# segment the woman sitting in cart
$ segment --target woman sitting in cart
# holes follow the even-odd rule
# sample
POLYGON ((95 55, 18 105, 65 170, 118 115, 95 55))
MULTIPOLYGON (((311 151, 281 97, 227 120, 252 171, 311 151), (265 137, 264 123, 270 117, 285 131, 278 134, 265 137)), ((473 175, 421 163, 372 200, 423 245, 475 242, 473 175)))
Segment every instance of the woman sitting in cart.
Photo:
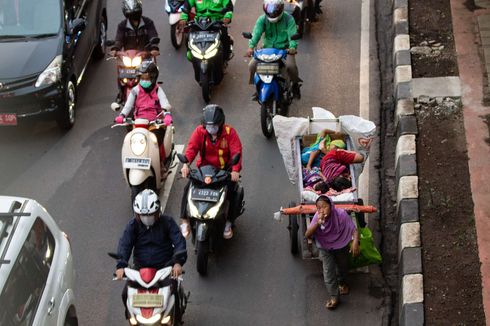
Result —
POLYGON ((316 201, 317 212, 314 216, 305 233, 305 237, 315 239, 323 265, 323 274, 326 287, 330 297, 325 306, 332 310, 336 308, 340 302, 340 295, 345 295, 349 293, 349 288, 345 280, 348 271, 349 263, 349 252, 355 257, 359 254, 359 234, 354 223, 346 211, 342 209, 337 209, 329 197, 322 195, 316 201), (349 244, 352 239, 352 244, 349 250, 349 244))

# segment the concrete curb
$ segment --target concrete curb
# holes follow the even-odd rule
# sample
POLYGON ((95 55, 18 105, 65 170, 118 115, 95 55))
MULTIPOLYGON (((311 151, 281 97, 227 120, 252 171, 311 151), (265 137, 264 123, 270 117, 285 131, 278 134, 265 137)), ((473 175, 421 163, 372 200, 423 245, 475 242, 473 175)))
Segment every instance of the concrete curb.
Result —
POLYGON ((419 217, 418 186, 416 144, 416 138, 418 131, 414 107, 412 87, 412 74, 408 12, 408 0, 393 0, 393 24, 395 33, 393 48, 394 93, 396 104, 395 122, 397 142, 395 156, 395 166, 397 198, 397 214, 400 225, 399 230, 398 253, 400 285, 399 292, 399 313, 398 320, 400 326, 421 326, 425 324, 424 306, 422 252, 419 217))

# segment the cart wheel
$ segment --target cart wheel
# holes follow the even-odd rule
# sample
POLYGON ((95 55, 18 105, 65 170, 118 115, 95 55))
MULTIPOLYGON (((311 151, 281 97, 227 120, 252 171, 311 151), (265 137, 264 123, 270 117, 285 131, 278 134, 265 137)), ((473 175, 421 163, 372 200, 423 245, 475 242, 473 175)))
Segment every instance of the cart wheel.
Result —
MULTIPOLYGON (((298 238, 298 232, 299 228, 298 221, 298 216, 296 215, 289 215, 289 223, 288 227, 290 235, 290 248, 291 254, 295 255, 297 254, 299 250, 298 245, 299 247, 298 238)), ((297 205, 293 202, 291 202, 289 206, 290 207, 294 207, 297 205)))

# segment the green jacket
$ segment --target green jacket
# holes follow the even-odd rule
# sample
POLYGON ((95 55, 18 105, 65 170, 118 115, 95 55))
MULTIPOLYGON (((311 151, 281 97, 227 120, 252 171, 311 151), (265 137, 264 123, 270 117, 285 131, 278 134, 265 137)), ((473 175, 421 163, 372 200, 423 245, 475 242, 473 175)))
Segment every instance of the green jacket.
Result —
POLYGON ((249 48, 255 48, 260 40, 263 33, 265 32, 263 43, 264 48, 291 49, 296 49, 298 44, 295 40, 291 40, 291 36, 297 33, 297 27, 294 18, 288 13, 284 12, 283 15, 279 21, 271 24, 264 14, 258 18, 252 33, 253 37, 249 41, 249 48))
POLYGON ((185 21, 189 20, 189 13, 192 7, 196 7, 196 18, 204 17, 208 17, 214 20, 221 20, 225 18, 231 19, 233 14, 233 4, 231 0, 186 0, 184 4, 184 8, 181 14, 181 19, 185 21))

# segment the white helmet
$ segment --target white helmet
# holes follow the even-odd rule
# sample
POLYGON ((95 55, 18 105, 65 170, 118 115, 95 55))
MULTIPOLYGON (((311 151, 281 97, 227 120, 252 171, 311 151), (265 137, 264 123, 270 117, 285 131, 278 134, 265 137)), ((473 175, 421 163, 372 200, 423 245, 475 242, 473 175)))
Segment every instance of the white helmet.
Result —
POLYGON ((284 0, 264 0, 263 7, 264 12, 268 20, 273 23, 277 22, 282 16, 283 15, 284 7, 284 0))
POLYGON ((153 214, 159 210, 160 206, 160 201, 158 196, 153 190, 149 189, 145 189, 138 194, 135 198, 133 205, 133 209, 136 214, 145 215, 149 215, 153 214))

